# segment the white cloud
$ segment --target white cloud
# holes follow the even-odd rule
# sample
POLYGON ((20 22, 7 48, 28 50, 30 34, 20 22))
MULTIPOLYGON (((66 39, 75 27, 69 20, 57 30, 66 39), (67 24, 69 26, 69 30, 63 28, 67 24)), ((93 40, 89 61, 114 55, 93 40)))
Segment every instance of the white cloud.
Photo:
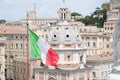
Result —
POLYGON ((15 3, 15 0, 0 0, 0 2, 6 3, 7 4, 11 4, 15 3))
MULTIPOLYGON (((54 17, 58 16, 57 13, 57 12, 59 8, 62 4, 62 0, 0 0, 0 5, 1 5, 0 9, 1 11, 0 10, 1 16, 0 14, 0 18, 11 19, 11 20, 16 19, 14 20, 19 19, 20 19, 25 16, 26 16, 26 12, 33 9, 34 5, 32 4, 36 3, 37 11, 37 16, 40 17, 54 17), (13 5, 11 6, 11 4, 15 4, 13 5), (1 12, 4 12, 5 13, 1 13, 1 12), (10 5, 8 5, 9 3, 10 5)), ((90 14, 91 12, 95 10, 96 7, 100 7, 103 2, 107 0, 66 0, 66 4, 67 6, 71 11, 71 12, 75 11, 80 13, 84 15, 90 14)))

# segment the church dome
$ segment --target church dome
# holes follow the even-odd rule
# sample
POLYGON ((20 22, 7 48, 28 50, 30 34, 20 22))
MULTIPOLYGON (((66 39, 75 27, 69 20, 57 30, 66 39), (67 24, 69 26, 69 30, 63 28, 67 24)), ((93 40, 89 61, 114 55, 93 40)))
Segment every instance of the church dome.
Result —
POLYGON ((66 21, 62 22, 59 22, 58 25, 51 27, 49 27, 48 36, 48 43, 53 45, 57 44, 55 45, 59 44, 57 45, 63 45, 64 49, 66 45, 66 49, 68 45, 70 49, 70 47, 73 48, 79 48, 77 47, 81 46, 82 40, 80 33, 80 31, 78 27, 76 26, 72 26, 66 21))

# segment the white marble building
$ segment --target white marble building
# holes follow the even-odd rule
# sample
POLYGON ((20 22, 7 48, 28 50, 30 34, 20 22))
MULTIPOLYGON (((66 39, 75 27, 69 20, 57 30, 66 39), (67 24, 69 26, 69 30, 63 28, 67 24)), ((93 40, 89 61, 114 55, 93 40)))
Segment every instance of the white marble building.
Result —
POLYGON ((51 27, 48 28, 48 42, 54 49, 58 50, 61 54, 58 56, 60 56, 60 60, 59 64, 78 64, 81 62, 79 61, 81 57, 81 61, 84 61, 81 63, 85 64, 86 62, 86 57, 85 57, 86 55, 84 53, 85 46, 82 41, 81 36, 79 32, 79 29, 78 28, 74 26, 75 27, 70 26, 68 22, 66 21, 62 21, 64 22, 59 22, 57 26, 51 27), (70 60, 66 60, 63 58, 68 57, 69 57, 70 60), (81 51, 79 52, 81 53, 74 53, 74 51, 81 51), (69 52, 66 52, 69 54, 65 54, 66 50, 67 51, 69 52), (69 51, 73 51, 72 53, 70 52, 69 51), (81 52, 82 50, 84 52, 81 52))
POLYGON ((64 21, 60 24, 62 25, 58 24, 60 25, 54 27, 50 27, 48 30, 48 40, 47 40, 48 42, 55 51, 59 54, 60 58, 59 62, 58 63, 57 69, 53 69, 45 68, 47 69, 40 67, 42 68, 38 68, 34 69, 35 73, 35 80, 37 79, 40 80, 44 80, 48 79, 52 80, 50 78, 54 78, 53 80, 55 79, 56 80, 79 80, 80 78, 84 78, 85 80, 89 79, 88 75, 86 74, 87 72, 88 69, 84 66, 86 63, 86 56, 85 52, 86 50, 84 44, 82 44, 81 36, 80 35, 79 30, 75 27, 71 27, 68 22, 64 21), (84 75, 81 75, 81 73, 84 73, 82 72, 86 72, 84 75), (39 77, 41 78, 38 78, 38 76, 39 74, 40 75, 39 77), (41 76, 44 75, 44 77, 41 76), (82 70, 84 71, 81 71, 82 70))
POLYGON ((69 14, 68 16, 69 11, 68 8, 65 7, 65 6, 60 8, 59 14, 61 18, 60 19, 56 24, 56 25, 48 27, 47 30, 47 36, 46 40, 51 46, 59 55, 60 58, 58 63, 57 68, 53 69, 42 66, 39 68, 35 68, 34 70, 35 76, 35 80, 81 80, 79 79, 89 80, 87 79, 91 80, 90 71, 91 68, 89 68, 85 66, 86 62, 86 52, 85 54, 86 49, 85 45, 83 43, 80 32, 79 33, 79 28, 76 26, 71 26, 70 22, 69 21, 69 14))

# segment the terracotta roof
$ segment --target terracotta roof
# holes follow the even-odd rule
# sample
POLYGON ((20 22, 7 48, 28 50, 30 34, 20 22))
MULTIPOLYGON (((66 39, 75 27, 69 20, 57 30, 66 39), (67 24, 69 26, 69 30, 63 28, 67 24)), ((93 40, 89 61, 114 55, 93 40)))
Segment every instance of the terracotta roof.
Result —
POLYGON ((12 26, 0 25, 0 34, 26 34, 27 33, 26 29, 18 26, 12 26))

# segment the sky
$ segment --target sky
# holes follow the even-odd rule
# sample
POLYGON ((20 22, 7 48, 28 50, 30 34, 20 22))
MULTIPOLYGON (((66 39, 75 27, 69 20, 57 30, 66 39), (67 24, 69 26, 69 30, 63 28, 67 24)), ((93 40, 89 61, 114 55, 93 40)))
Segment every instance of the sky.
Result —
MULTIPOLYGON (((31 10, 33 10, 34 4, 36 4, 37 16, 39 18, 51 18, 58 17, 57 12, 61 5, 62 5, 63 1, 64 0, 0 0, 0 19, 4 19, 8 21, 17 21, 21 19, 26 18, 26 13, 31 10)), ((110 0, 66 0, 66 4, 70 11, 72 12, 76 12, 80 13, 85 16, 86 15, 90 15, 96 8, 97 7, 101 7, 101 6, 103 2, 107 2, 110 0)))

